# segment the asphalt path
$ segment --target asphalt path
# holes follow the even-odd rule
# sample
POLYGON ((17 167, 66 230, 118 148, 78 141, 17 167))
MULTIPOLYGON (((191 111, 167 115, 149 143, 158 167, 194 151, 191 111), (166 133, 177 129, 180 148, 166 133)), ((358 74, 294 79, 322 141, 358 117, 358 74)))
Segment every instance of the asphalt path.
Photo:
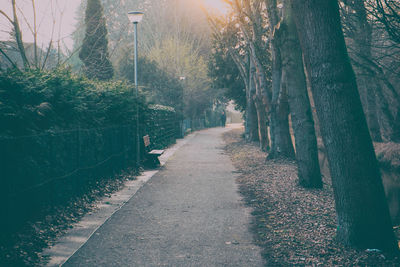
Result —
POLYGON ((252 266, 263 266, 260 248, 253 244, 252 235, 248 229, 250 221, 250 211, 244 205, 235 182, 235 170, 228 156, 223 153, 222 133, 230 129, 224 127, 200 131, 175 153, 161 169, 117 212, 102 225, 91 237, 63 266, 252 266))

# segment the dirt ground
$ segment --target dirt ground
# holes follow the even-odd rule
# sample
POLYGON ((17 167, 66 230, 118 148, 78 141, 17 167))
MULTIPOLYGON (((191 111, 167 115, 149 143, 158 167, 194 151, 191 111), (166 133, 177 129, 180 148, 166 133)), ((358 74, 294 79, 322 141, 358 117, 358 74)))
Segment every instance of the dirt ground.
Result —
POLYGON ((263 256, 267 261, 267 266, 400 266, 400 255, 390 255, 374 250, 357 250, 342 246, 335 239, 336 221, 332 187, 330 181, 324 177, 324 190, 307 190, 299 186, 297 182, 297 168, 295 162, 282 160, 266 161, 266 153, 262 152, 256 144, 250 144, 245 142, 242 137, 243 130, 228 131, 224 136, 226 144, 225 150, 230 156, 239 174, 238 182, 240 186, 240 191, 248 205, 253 208, 253 221, 251 227, 258 244, 263 247, 263 256))

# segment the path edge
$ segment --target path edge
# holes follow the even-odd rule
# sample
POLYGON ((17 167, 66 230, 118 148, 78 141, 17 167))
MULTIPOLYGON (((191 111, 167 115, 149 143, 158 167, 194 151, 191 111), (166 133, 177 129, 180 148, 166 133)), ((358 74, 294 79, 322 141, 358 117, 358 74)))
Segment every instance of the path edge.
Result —
MULTIPOLYGON (((157 169, 155 170, 145 171, 135 180, 125 182, 123 189, 120 190, 112 194, 111 197, 104 197, 95 203, 98 208, 94 211, 87 214, 60 238, 50 247, 43 250, 40 254, 49 260, 46 266, 50 267, 57 266, 61 266, 69 260, 96 232, 100 227, 104 224, 117 212, 156 174, 161 170, 157 169)), ((190 134, 183 139, 178 139, 176 144, 166 149, 163 155, 159 159, 162 166, 183 146, 190 140, 195 137, 197 133, 195 132, 190 134)))

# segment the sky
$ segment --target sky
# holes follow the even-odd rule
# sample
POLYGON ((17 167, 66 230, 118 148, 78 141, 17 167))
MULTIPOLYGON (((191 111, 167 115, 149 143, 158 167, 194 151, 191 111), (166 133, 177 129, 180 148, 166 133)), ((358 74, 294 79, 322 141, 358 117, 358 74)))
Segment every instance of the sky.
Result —
MULTIPOLYGON (((51 39, 53 27, 54 27, 54 31, 53 40, 62 40, 65 45, 71 50, 73 43, 71 36, 75 29, 76 23, 76 12, 81 0, 36 0, 38 39, 39 44, 42 45, 47 46, 51 39)), ((16 0, 17 5, 19 10, 18 15, 24 42, 33 42, 33 36, 26 21, 33 27, 33 12, 31 0, 16 0), (23 17, 21 14, 21 10, 24 15, 23 17)), ((10 23, 0 13, 0 40, 8 40, 11 27, 10 23)), ((0 10, 4 11, 9 17, 13 18, 12 11, 11 0, 0 0, 0 10)))
POLYGON ((207 8, 213 10, 211 11, 215 13, 226 14, 229 10, 229 9, 226 3, 225 3, 221 0, 200 0, 198 1, 203 2, 204 6, 207 8))
MULTIPOLYGON (((60 40, 70 51, 74 45, 71 36, 75 30, 77 22, 76 19, 76 13, 80 3, 83 0, 35 0, 37 15, 38 41, 39 46, 47 47, 51 39, 55 41, 60 40), (52 33, 54 27, 54 34, 52 38, 52 33)), ((33 17, 32 0, 16 0, 19 20, 23 35, 23 42, 33 42, 33 35, 29 27, 33 28, 33 17)), ((223 14, 227 12, 228 9, 222 0, 194 0, 202 2, 209 11, 223 14)), ((9 32, 11 28, 11 24, 9 22, 4 16, 0 14, 0 40, 9 40, 9 32)), ((11 18, 13 18, 12 11, 11 0, 0 0, 0 10, 7 14, 11 18)))

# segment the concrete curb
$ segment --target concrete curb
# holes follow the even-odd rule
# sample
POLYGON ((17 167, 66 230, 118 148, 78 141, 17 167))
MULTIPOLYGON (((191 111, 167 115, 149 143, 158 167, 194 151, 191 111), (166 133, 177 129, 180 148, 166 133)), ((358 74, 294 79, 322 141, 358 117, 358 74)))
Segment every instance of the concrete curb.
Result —
MULTIPOLYGON (((106 197, 102 199, 96 204, 97 208, 94 212, 89 213, 84 216, 81 221, 77 223, 51 247, 46 249, 40 254, 49 259, 47 266, 61 266, 81 248, 89 239, 112 215, 118 211, 135 195, 137 191, 153 177, 159 170, 152 170, 150 171, 146 171, 134 181, 127 181, 123 189, 111 195, 111 197, 106 197)), ((177 140, 176 144, 166 150, 164 154, 159 158, 162 166, 174 155, 177 150, 183 146, 197 134, 193 133, 183 139, 177 140)))

